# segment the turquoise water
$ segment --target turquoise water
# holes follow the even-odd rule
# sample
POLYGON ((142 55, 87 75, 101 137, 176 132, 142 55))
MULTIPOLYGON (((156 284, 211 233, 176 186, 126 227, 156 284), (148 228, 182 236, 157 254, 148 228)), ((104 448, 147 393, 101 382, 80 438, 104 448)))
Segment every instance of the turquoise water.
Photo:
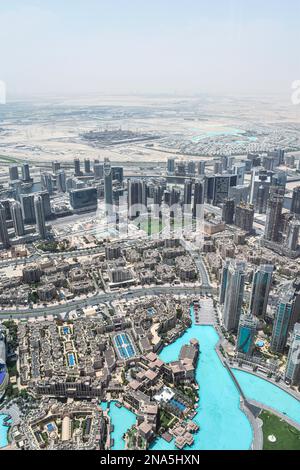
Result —
POLYGON ((75 358, 73 353, 69 353, 68 356, 68 360, 69 366, 74 366, 75 364, 75 358))
MULTIPOLYGON (((249 422, 245 415, 239 408, 239 394, 230 376, 219 359, 214 348, 219 339, 214 327, 193 325, 185 334, 174 343, 164 348, 160 356, 166 363, 177 359, 182 345, 187 344, 191 338, 199 339, 201 352, 196 373, 196 379, 200 387, 199 411, 194 420, 200 425, 200 430, 195 436, 195 441, 191 449, 212 450, 249 449, 252 441, 252 430, 249 422)), ((152 448, 158 450, 175 448, 173 443, 168 444, 162 439, 158 439, 152 448)))
POLYGON ((295 421, 300 424, 300 402, 288 393, 275 385, 263 379, 246 372, 245 371, 233 370, 234 373, 240 384, 243 391, 248 398, 253 399, 270 407, 286 415, 295 421))
POLYGON ((9 428, 10 427, 4 426, 4 419, 7 417, 4 415, 0 415, 0 448, 4 447, 8 444, 7 437, 7 436, 9 428))
POLYGON ((221 130, 209 131, 203 131, 203 133, 198 136, 193 137, 191 141, 197 142, 201 140, 203 140, 210 137, 216 137, 224 135, 227 136, 237 136, 242 135, 246 132, 245 131, 240 129, 234 128, 222 128, 221 130))
POLYGON ((114 430, 112 433, 112 437, 114 440, 114 444, 112 450, 125 450, 125 442, 123 436, 136 422, 136 415, 124 407, 118 408, 115 402, 111 402, 110 405, 109 415, 111 419, 111 421, 114 426, 114 430))
MULTIPOLYGON (((200 431, 195 437, 195 442, 192 449, 214 450, 249 449, 252 441, 252 432, 250 424, 243 412, 239 408, 239 394, 227 371, 223 366, 214 349, 218 339, 217 333, 213 327, 192 325, 183 336, 170 345, 164 348, 160 356, 166 362, 178 359, 181 346, 188 343, 190 339, 195 338, 199 339, 201 352, 196 373, 196 378, 200 388, 199 412, 194 420, 200 425, 200 431)), ((277 386, 269 382, 244 371, 233 370, 247 398, 253 399, 285 414, 296 422, 300 423, 300 402, 277 386)), ((123 435, 136 422, 136 416, 124 407, 118 408, 115 403, 111 401, 109 414, 115 429, 112 435, 114 442, 113 450, 123 450, 125 446, 123 435)), ((175 450, 174 442, 168 443, 162 439, 158 439, 152 448, 156 450, 175 450)), ((3 425, 4 416, 0 414, 0 447, 7 445, 7 434, 8 428, 3 425)), ((106 410, 107 404, 102 402, 101 408, 106 410)))

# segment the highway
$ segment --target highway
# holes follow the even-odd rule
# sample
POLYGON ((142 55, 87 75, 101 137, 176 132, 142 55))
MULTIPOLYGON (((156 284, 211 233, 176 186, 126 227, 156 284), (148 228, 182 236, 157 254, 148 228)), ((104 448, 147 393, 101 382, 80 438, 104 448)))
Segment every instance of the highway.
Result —
POLYGON ((22 309, 4 310, 0 311, 0 319, 8 319, 12 317, 17 318, 35 318, 48 315, 58 316, 62 313, 66 313, 76 309, 90 306, 94 306, 102 303, 111 302, 115 300, 128 299, 149 295, 153 295, 157 296, 170 294, 177 295, 183 295, 187 294, 196 296, 215 293, 215 289, 210 286, 195 286, 191 287, 179 286, 164 286, 158 287, 153 287, 133 289, 123 292, 96 293, 94 296, 80 300, 74 300, 65 304, 31 309, 22 309))

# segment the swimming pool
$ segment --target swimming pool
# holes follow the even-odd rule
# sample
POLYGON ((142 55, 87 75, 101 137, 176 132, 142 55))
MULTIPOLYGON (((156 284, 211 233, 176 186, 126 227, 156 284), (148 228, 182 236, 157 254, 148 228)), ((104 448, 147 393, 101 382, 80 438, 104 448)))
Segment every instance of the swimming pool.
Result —
POLYGON ((186 406, 184 404, 177 400, 173 398, 174 399, 171 399, 169 403, 176 407, 182 412, 184 412, 186 410, 186 406))
POLYGON ((136 355, 135 350, 134 348, 131 340, 127 333, 123 333, 116 335, 114 338, 115 344, 118 350, 119 354, 121 358, 126 359, 130 358, 136 355))
POLYGON ((70 367, 74 366, 75 364, 75 358, 73 353, 68 353, 68 363, 70 367))

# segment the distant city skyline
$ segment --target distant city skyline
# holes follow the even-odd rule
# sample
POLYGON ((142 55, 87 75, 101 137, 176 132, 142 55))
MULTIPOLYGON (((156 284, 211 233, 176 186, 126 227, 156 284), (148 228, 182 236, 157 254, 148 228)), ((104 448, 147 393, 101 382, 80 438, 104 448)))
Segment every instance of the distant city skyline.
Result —
POLYGON ((60 2, 56 0, 12 0, 0 6, 1 27, 0 32, 0 46, 1 56, 0 79, 6 83, 8 98, 18 95, 103 93, 108 94, 176 93, 180 94, 201 93, 280 93, 291 94, 292 82, 300 79, 299 50, 299 28, 300 4, 290 0, 283 3, 278 0, 268 0, 264 2, 239 0, 187 1, 142 2, 137 0, 87 1, 80 0, 60 2))

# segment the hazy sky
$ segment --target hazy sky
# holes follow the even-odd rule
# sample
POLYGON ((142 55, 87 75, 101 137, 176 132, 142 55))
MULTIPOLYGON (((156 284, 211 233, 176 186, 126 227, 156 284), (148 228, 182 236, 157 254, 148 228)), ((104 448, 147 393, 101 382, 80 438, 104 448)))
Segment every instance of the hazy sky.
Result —
POLYGON ((0 80, 6 81, 9 94, 56 93, 87 93, 92 92, 115 93, 170 92, 185 93, 215 92, 219 93, 246 92, 289 92, 292 80, 300 80, 300 0, 87 0, 0 0, 0 80))

